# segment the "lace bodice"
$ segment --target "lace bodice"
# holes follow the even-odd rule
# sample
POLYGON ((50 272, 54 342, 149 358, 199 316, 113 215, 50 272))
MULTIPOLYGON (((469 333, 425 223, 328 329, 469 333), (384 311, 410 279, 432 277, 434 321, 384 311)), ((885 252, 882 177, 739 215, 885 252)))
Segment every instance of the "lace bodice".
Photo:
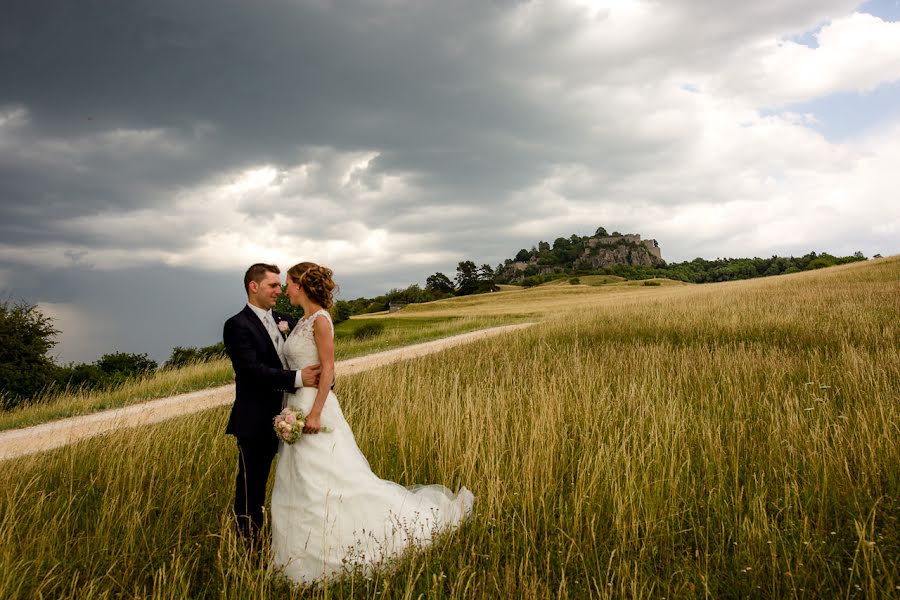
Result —
POLYGON ((289 369, 298 370, 312 364, 320 363, 314 336, 313 326, 317 318, 321 315, 327 319, 333 337, 333 323, 330 313, 325 309, 321 309, 307 318, 299 320, 285 342, 283 353, 289 369))

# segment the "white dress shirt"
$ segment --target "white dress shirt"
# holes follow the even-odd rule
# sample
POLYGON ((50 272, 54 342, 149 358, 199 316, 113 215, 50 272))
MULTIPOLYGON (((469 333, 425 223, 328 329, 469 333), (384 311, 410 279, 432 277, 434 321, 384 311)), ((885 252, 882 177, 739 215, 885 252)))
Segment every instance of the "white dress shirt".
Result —
MULTIPOLYGON (((280 331, 277 327, 274 317, 271 310, 265 310, 249 303, 248 304, 251 310, 257 315, 269 334, 271 338, 283 367, 287 368, 286 362, 283 353, 284 339, 280 331)), ((303 386, 302 381, 301 373, 298 369, 295 373, 295 387, 299 388, 303 386)))

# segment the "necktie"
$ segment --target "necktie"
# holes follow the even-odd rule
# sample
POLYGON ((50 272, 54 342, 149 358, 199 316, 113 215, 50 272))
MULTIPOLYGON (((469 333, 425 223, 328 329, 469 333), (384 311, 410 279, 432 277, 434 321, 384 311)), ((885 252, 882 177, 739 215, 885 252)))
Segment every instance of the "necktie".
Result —
POLYGON ((284 342, 282 335, 275 324, 270 314, 265 314, 264 322, 272 340, 280 359, 284 362, 282 349, 284 342))

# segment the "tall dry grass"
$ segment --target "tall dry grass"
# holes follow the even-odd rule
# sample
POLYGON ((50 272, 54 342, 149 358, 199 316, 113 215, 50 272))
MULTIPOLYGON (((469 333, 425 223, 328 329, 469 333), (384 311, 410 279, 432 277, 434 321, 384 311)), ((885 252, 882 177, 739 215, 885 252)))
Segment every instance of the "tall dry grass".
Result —
POLYGON ((893 259, 813 273, 733 284, 662 289, 583 304, 531 329, 340 380, 337 393, 376 474, 406 484, 433 482, 470 487, 477 496, 475 518, 432 548, 409 556, 369 580, 352 575, 321 589, 295 589, 247 562, 227 523, 235 461, 233 442, 221 434, 227 410, 221 409, 137 431, 125 431, 49 453, 6 462, 0 480, 0 597, 93 598, 432 597, 436 598, 661 597, 891 597, 900 592, 900 361, 897 324, 900 313, 900 261, 893 259))
MULTIPOLYGON (((73 416, 86 414, 213 387, 225 385, 234 381, 234 372, 228 358, 191 364, 174 369, 162 369, 139 378, 128 380, 113 388, 102 390, 77 389, 49 390, 43 397, 8 411, 0 411, 0 431, 24 427, 73 416)), ((385 319, 381 321, 388 325, 383 333, 368 339, 354 339, 343 331, 344 326, 357 323, 339 324, 337 328, 338 341, 335 359, 341 360, 509 323, 516 319, 503 316, 471 316, 412 319, 385 319)))

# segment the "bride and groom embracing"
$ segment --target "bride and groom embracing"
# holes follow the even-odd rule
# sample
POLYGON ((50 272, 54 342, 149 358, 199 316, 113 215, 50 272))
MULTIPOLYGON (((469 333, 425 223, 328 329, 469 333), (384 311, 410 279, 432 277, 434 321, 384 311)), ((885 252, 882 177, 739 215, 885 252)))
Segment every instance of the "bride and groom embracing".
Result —
POLYGON ((225 432, 236 436, 239 458, 234 507, 240 535, 256 548, 260 548, 267 483, 273 458, 278 455, 271 499, 271 565, 296 583, 311 583, 338 576, 348 568, 362 568, 365 572, 402 554, 408 547, 428 544, 437 533, 455 527, 471 513, 474 497, 464 486, 457 495, 440 485, 404 487, 376 476, 358 447, 332 388, 334 380, 333 324, 328 310, 332 305, 335 286, 330 269, 305 261, 288 269, 286 293, 292 305, 302 307, 305 315, 298 321, 272 310, 282 290, 278 266, 254 263, 243 278, 249 304, 224 324, 224 342, 235 371, 236 397, 225 432), (278 441, 272 422, 285 405, 305 416, 304 433, 293 445, 278 441))

